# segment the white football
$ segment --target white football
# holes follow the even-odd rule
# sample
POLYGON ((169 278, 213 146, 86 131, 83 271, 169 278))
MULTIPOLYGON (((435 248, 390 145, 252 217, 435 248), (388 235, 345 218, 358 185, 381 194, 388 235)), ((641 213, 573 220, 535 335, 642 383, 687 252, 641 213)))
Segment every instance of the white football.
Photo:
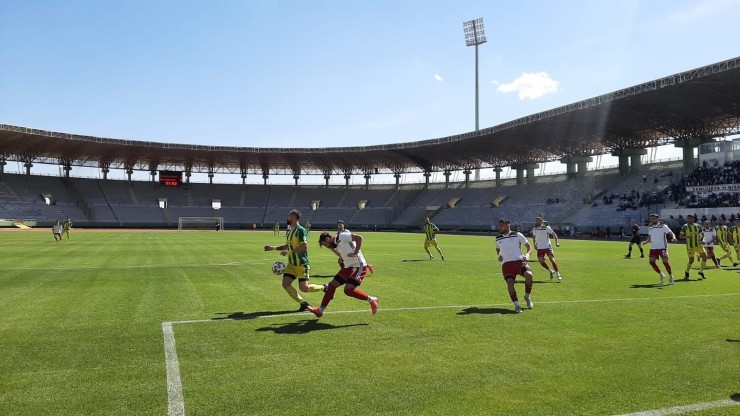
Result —
POLYGON ((282 275, 285 271, 287 267, 286 263, 285 263, 281 261, 275 261, 272 266, 272 270, 275 275, 282 275))

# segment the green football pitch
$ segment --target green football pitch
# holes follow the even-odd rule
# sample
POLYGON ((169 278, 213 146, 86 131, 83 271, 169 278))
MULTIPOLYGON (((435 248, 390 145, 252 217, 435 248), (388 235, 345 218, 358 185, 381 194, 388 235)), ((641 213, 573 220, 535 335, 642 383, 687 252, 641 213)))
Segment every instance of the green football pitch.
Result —
MULTIPOLYGON (((70 241, 55 244, 50 232, 0 232, 0 415, 617 415, 656 409, 697 409, 695 415, 740 415, 740 286, 740 269, 707 270, 707 280, 699 280, 694 269, 689 280, 682 280, 687 257, 681 244, 670 247, 677 284, 661 286, 645 258, 623 259, 627 243, 564 240, 556 252, 564 278, 561 284, 550 280, 548 272, 535 263, 534 308, 514 315, 490 236, 439 235, 446 261, 426 259, 422 234, 364 233, 363 251, 376 270, 361 287, 379 298, 380 311, 373 317, 367 303, 345 296, 340 289, 321 320, 307 313, 293 314, 298 305, 284 292, 270 265, 281 256, 261 249, 266 244, 280 244, 284 239, 267 232, 88 232, 73 230, 70 241)), ((336 256, 316 244, 318 233, 310 233, 311 281, 326 284, 337 270, 336 256)), ((321 292, 302 294, 315 306, 321 301, 321 292)), ((524 284, 516 284, 522 299, 524 284)))

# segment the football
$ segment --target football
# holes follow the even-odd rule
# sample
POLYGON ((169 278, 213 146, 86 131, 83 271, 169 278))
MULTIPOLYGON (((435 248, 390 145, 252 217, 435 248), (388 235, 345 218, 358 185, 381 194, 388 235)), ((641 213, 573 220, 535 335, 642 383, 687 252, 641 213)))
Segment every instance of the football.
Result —
POLYGON ((282 275, 286 269, 287 266, 284 262, 280 261, 275 261, 272 266, 272 270, 275 275, 282 275))

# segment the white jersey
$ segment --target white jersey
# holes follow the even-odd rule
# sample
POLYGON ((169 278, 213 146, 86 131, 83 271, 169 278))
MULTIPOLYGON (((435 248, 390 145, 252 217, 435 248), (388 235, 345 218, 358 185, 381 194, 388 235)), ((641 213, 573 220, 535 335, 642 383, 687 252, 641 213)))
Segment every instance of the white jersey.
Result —
POLYGON ((54 225, 53 228, 53 233, 61 233, 62 231, 62 226, 60 225, 54 225))
POLYGON ((535 226, 532 231, 533 236, 535 241, 535 249, 551 249, 552 247, 550 239, 550 236, 554 234, 554 232, 550 226, 546 226, 538 227, 535 226))
POLYGON ((349 257, 349 253, 354 253, 356 245, 352 240, 352 233, 346 229, 335 236, 335 241, 337 245, 336 249, 339 253, 344 264, 344 267, 363 267, 367 265, 361 249, 355 257, 349 257))
POLYGON ((511 232, 508 234, 499 234, 496 238, 496 245, 499 250, 499 254, 502 258, 502 263, 513 261, 521 260, 525 259, 522 253, 522 246, 529 243, 525 236, 518 232, 511 232))
POLYGON ((672 232, 669 227, 665 224, 660 223, 656 225, 650 225, 648 231, 650 237, 651 245, 651 249, 659 249, 664 250, 668 248, 668 235, 671 235, 672 232))
POLYGON ((716 229, 714 228, 707 229, 705 228, 701 231, 703 231, 704 235, 703 245, 706 247, 714 247, 714 242, 716 234, 716 229))

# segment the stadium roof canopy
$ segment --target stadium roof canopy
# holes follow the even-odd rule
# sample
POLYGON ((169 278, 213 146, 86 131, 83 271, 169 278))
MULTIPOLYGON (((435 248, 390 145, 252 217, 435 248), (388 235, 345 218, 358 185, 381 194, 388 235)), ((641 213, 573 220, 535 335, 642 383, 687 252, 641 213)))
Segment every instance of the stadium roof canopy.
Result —
MULTIPOLYGON (((740 132, 740 57, 655 80, 518 119, 474 132, 423 141, 359 147, 311 148, 252 148, 160 143, 85 136, 0 124, 0 159, 17 161, 133 170, 179 170, 197 172, 260 174, 341 174, 387 172, 398 173, 512 166, 555 160, 560 158, 595 155, 630 149, 639 149, 669 143, 696 143, 740 132)), ((203 136, 203 143, 212 139, 203 136)))

